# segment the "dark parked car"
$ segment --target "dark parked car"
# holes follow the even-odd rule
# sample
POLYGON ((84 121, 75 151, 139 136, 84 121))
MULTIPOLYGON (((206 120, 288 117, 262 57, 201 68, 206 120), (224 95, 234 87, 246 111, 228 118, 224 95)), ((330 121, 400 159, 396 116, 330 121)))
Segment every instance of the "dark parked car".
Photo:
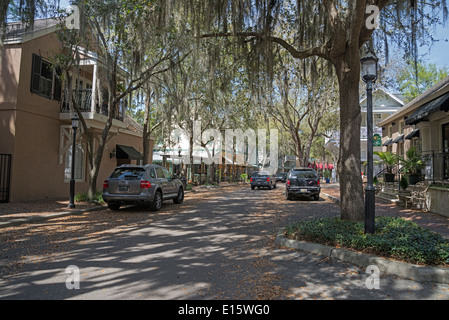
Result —
POLYGON ((276 177, 276 181, 286 182, 287 177, 288 173, 279 173, 276 177))
POLYGON ((256 186, 258 188, 264 187, 269 188, 269 189, 276 188, 276 177, 268 172, 269 171, 254 171, 250 179, 251 189, 254 190, 256 186))
POLYGON ((292 200, 293 195, 304 195, 313 197, 314 200, 319 200, 320 189, 320 182, 319 177, 315 170, 308 168, 293 168, 289 173, 287 178, 286 187, 286 197, 288 200, 292 200))
POLYGON ((156 165, 123 165, 116 168, 107 180, 103 183, 103 198, 111 210, 118 210, 122 204, 139 204, 149 206, 152 210, 156 211, 160 210, 164 200, 171 199, 178 204, 182 203, 184 198, 184 190, 182 182, 177 178, 175 178, 163 167, 156 165))

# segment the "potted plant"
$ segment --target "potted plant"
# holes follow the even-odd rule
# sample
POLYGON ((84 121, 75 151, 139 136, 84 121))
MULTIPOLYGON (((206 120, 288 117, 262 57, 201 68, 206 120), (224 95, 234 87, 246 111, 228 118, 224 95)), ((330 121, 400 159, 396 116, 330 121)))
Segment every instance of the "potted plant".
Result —
POLYGON ((425 162, 422 160, 421 155, 416 149, 416 147, 411 147, 406 153, 406 158, 401 157, 400 160, 405 168, 406 173, 408 173, 408 179, 410 185, 414 185, 420 181, 421 175, 421 170, 425 167, 425 162))
POLYGON ((380 163, 384 165, 386 170, 386 172, 384 175, 385 182, 394 182, 395 175, 392 171, 395 165, 397 165, 398 161, 398 155, 395 154, 390 152, 380 152, 376 151, 373 153, 380 157, 380 161, 376 161, 376 165, 380 163))

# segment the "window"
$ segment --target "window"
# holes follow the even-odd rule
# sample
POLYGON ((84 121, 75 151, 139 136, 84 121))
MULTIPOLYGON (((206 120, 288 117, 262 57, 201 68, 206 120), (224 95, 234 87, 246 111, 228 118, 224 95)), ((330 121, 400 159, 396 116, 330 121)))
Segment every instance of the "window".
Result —
POLYGON ((54 70, 49 62, 44 60, 39 56, 33 53, 32 62, 32 67, 31 86, 30 91, 38 94, 49 99, 52 99, 52 93, 53 95, 53 99, 60 101, 61 97, 61 93, 62 85, 61 77, 62 73, 60 69, 54 70))
POLYGON ((111 175, 111 178, 126 179, 142 179, 145 172, 145 170, 144 169, 139 167, 135 168, 129 167, 131 168, 119 168, 114 171, 111 175))
POLYGON ((378 123, 382 120, 382 114, 378 113, 377 114, 373 114, 374 121, 373 119, 374 125, 376 125, 377 127, 378 123))
POLYGON ((399 124, 399 128, 398 132, 401 134, 405 133, 404 132, 405 123, 404 121, 400 121, 399 124))
POLYGON ((168 170, 164 169, 163 169, 165 176, 166 179, 172 179, 172 177, 168 170))
MULTIPOLYGON (((75 172, 74 176, 76 181, 84 181, 84 172, 85 162, 84 151, 81 144, 77 144, 76 146, 75 163, 75 172)), ((72 152, 72 146, 70 146, 66 152, 65 155, 65 168, 64 175, 65 181, 70 181, 71 177, 72 152)))
POLYGON ((157 177, 157 178, 161 179, 159 178, 165 178, 164 173, 162 169, 162 167, 156 167, 157 177))
POLYGON ((316 173, 313 171, 293 171, 291 174, 292 179, 294 177, 301 179, 316 179, 317 177, 316 173))

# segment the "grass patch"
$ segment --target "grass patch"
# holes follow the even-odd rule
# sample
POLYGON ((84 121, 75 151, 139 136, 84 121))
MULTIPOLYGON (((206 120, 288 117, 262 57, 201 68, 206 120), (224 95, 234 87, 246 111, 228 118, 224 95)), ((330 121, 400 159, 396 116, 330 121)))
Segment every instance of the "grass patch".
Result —
POLYGON ((400 218, 380 216, 375 219, 376 225, 375 234, 364 234, 364 222, 359 222, 343 221, 339 218, 327 218, 304 221, 293 223, 287 226, 285 233, 286 238, 312 242, 354 250, 416 264, 447 266, 449 265, 449 241, 444 238, 439 234, 424 228, 413 222, 400 218))

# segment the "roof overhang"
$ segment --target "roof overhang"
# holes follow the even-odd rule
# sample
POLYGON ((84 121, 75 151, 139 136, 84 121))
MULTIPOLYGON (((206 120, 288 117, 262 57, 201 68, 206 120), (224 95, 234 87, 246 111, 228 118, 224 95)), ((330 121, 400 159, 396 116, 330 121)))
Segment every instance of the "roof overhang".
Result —
POLYGON ((424 104, 420 107, 410 116, 406 119, 406 124, 411 125, 416 124, 423 121, 429 121, 429 116, 434 113, 440 111, 445 111, 445 112, 449 111, 449 92, 448 92, 436 98, 429 102, 424 104))

